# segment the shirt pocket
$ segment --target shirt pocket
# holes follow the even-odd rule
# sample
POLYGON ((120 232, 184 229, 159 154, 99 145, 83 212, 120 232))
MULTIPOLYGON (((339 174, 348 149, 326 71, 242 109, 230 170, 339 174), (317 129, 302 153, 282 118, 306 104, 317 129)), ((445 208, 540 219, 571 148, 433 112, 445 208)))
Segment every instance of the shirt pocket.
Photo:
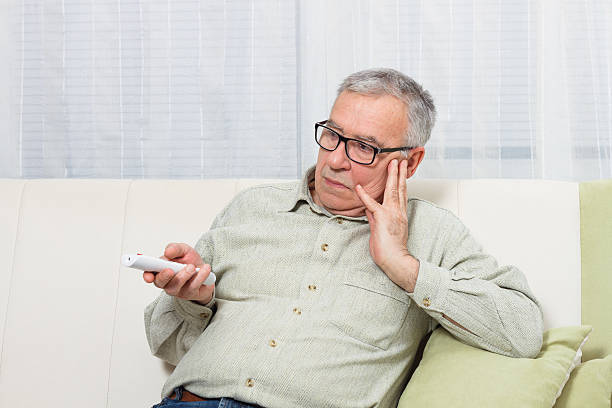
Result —
POLYGON ((350 337, 380 349, 386 350, 399 333, 405 321, 411 301, 407 293, 393 282, 377 267, 370 270, 362 270, 347 272, 332 304, 330 322, 350 337))

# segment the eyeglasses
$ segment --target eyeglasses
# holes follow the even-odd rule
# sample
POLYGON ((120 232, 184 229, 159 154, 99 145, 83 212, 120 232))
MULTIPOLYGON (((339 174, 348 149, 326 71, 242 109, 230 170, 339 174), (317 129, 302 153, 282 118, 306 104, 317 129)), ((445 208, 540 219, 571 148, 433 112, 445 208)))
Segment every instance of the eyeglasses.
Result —
POLYGON ((348 158, 357 163, 367 165, 372 164, 377 154, 382 153, 406 150, 410 150, 415 147, 381 148, 379 148, 357 139, 346 138, 324 124, 328 121, 315 122, 315 139, 318 145, 325 150, 330 151, 335 151, 342 141, 345 143, 345 151, 348 158))

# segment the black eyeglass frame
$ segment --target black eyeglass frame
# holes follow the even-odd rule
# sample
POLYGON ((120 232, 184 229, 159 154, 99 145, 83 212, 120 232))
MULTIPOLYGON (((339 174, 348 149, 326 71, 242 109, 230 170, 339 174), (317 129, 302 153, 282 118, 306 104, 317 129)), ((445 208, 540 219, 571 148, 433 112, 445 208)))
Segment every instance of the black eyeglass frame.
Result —
POLYGON ((342 141, 345 145, 345 152, 348 159, 356 163, 365 165, 369 165, 373 163, 375 159, 377 154, 389 152, 401 151, 406 150, 411 150, 415 148, 409 146, 393 148, 381 148, 372 145, 362 140, 352 138, 348 138, 342 135, 333 129, 325 125, 326 121, 315 122, 315 140, 318 145, 323 149, 327 151, 335 151, 342 141), (347 141, 354 141, 372 148, 374 152, 371 162, 360 162, 350 157, 348 150, 347 141), (333 149, 329 149, 325 147, 320 144, 317 138, 317 132, 319 127, 323 127, 338 136, 338 143, 333 149))

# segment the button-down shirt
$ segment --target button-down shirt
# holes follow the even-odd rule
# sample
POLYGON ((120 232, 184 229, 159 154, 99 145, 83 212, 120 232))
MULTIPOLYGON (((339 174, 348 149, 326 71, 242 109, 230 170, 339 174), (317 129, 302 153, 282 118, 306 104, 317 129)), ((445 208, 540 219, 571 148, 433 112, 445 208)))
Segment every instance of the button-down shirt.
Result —
POLYGON ((522 273, 513 266, 498 266, 495 260, 485 253, 458 218, 449 211, 424 200, 409 198, 407 207, 409 228, 407 250, 421 262, 414 292, 409 293, 398 286, 373 262, 369 250, 370 231, 367 218, 334 215, 314 203, 309 189, 314 175, 312 168, 301 182, 259 186, 240 192, 217 217, 209 231, 204 234, 194 247, 217 276, 215 299, 205 306, 162 293, 145 311, 146 334, 153 354, 177 366, 163 387, 162 395, 167 396, 179 385, 203 397, 228 397, 272 408, 312 407, 395 407, 403 389, 420 340, 438 324, 466 343, 509 356, 534 357, 539 351, 542 339, 542 321, 541 310, 522 273))

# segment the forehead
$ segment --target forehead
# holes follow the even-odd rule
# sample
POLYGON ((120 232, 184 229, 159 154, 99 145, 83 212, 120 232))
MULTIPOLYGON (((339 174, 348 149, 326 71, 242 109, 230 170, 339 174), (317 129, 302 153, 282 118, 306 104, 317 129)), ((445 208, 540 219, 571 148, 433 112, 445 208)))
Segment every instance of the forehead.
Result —
POLYGON ((348 135, 342 125, 338 124, 331 118, 325 122, 326 126, 333 128, 337 130, 346 136, 350 136, 353 138, 369 142, 378 145, 380 144, 377 138, 370 135, 366 135, 354 134, 348 135))
POLYGON ((406 109, 404 103, 392 95, 364 95, 353 92, 344 91, 337 98, 330 114, 330 125, 336 128, 346 136, 373 142, 382 147, 402 146, 407 125, 406 109))

